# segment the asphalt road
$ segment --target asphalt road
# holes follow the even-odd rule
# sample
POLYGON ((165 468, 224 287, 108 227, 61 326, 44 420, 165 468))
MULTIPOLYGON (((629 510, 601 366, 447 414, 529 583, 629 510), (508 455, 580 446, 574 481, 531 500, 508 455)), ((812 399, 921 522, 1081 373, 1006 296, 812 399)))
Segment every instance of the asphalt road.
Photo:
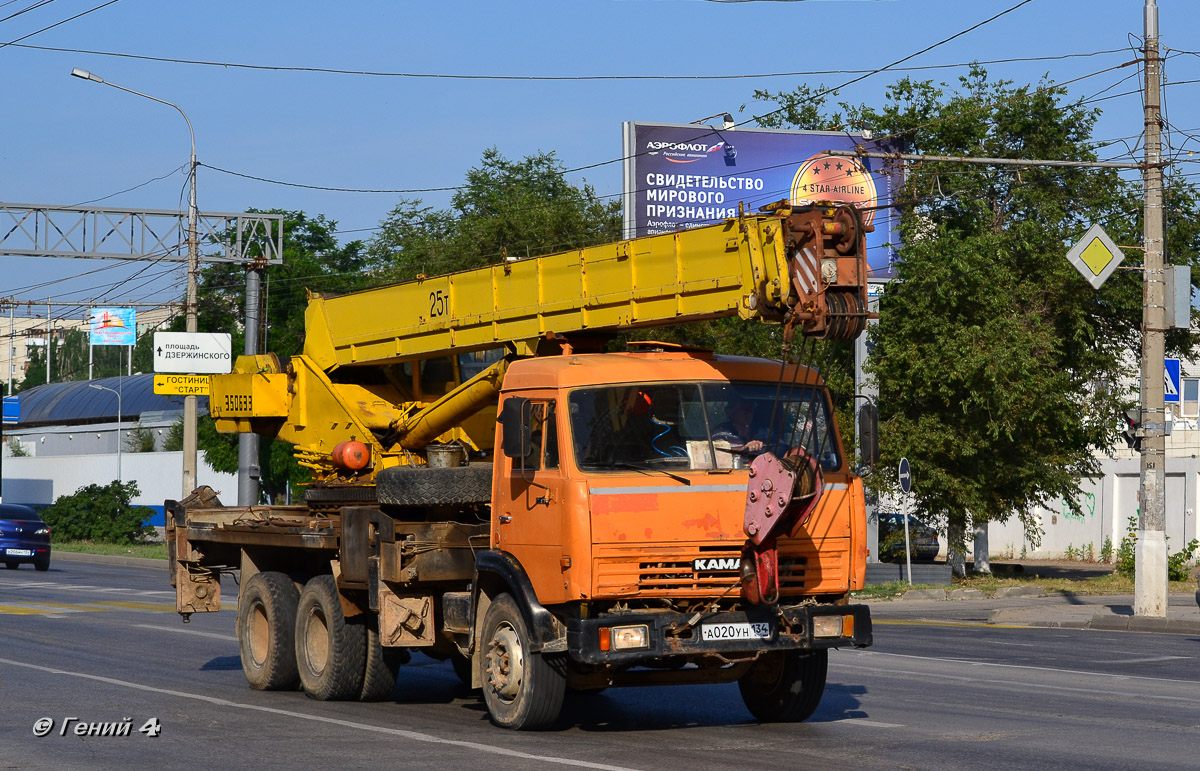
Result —
POLYGON ((873 649, 833 653, 826 696, 812 720, 798 725, 759 725, 749 718, 734 685, 609 690, 601 695, 570 697, 557 730, 539 733, 508 732, 491 726, 477 698, 460 685, 450 666, 418 655, 405 667, 391 703, 318 703, 298 693, 262 693, 248 689, 241 675, 232 609, 180 623, 162 570, 57 561, 49 572, 0 571, 0 768, 194 768, 200 765, 270 768, 342 768, 525 769, 558 767, 664 769, 751 768, 1195 768, 1200 754, 1200 637, 1086 630, 998 628, 967 622, 930 623, 879 606, 873 649), (76 736, 76 724, 130 724, 129 736, 76 736), (49 736, 34 736, 36 721, 53 719, 49 736))

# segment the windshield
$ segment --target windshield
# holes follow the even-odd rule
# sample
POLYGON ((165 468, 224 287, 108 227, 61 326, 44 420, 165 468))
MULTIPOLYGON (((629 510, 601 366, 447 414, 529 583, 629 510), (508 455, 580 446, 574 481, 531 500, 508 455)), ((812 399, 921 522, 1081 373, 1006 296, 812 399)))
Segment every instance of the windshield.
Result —
POLYGON ((784 385, 779 389, 780 403, 775 405, 776 383, 663 384, 649 383, 574 390, 569 397, 570 429, 578 468, 587 471, 618 468, 696 470, 742 468, 756 455, 769 450, 782 458, 792 446, 803 446, 829 470, 840 466, 837 444, 833 437, 823 390, 784 385))

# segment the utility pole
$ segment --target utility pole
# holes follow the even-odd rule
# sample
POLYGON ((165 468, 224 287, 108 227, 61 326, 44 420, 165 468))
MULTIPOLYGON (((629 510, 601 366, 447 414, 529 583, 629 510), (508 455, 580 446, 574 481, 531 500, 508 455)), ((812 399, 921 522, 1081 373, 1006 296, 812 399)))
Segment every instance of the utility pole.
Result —
MULTIPOLYGON (((258 504, 259 498, 261 471, 259 456, 259 436, 254 433, 241 433, 239 437, 238 488, 238 506, 250 506, 258 504)), ((245 306, 245 331, 244 354, 249 355, 257 354, 261 317, 260 288, 264 265, 263 261, 256 261, 247 267, 247 276, 245 306)))
POLYGON ((47 332, 46 339, 46 384, 51 383, 53 347, 51 307, 51 301, 48 297, 46 302, 47 314, 47 323, 46 328, 47 332))
MULTIPOLYGON (((183 115, 191 133, 191 149, 189 169, 190 183, 188 218, 188 241, 185 320, 187 333, 198 333, 197 308, 198 239, 197 229, 196 176, 198 167, 196 156, 194 133, 185 113, 176 106, 177 110, 183 115)), ((196 395, 186 395, 184 400, 182 480, 183 496, 187 496, 195 489, 197 482, 198 456, 197 428, 198 408, 196 395)))
POLYGON ((1143 339, 1141 363, 1141 414, 1144 433, 1141 446, 1140 479, 1140 516, 1136 546, 1134 613, 1139 616, 1165 617, 1167 606, 1167 559, 1165 533, 1165 425, 1164 380, 1165 284, 1162 196, 1160 74, 1157 0, 1146 0, 1144 8, 1145 105, 1144 118, 1145 137, 1144 204, 1143 339))

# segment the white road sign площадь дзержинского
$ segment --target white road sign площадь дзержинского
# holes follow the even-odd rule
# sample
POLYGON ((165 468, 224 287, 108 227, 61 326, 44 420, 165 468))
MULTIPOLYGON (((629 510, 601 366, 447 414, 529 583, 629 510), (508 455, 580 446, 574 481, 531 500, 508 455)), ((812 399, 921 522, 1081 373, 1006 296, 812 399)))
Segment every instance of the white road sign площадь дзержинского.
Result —
POLYGON ((200 374, 228 374, 232 368, 231 337, 226 333, 155 332, 154 337, 154 372, 159 373, 200 374))

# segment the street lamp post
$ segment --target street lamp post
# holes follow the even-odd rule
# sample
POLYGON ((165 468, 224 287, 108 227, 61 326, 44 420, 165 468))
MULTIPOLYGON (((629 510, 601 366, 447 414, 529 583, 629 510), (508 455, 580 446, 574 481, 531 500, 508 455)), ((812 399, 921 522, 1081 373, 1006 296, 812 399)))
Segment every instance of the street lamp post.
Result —
POLYGON ((122 483, 122 439, 121 435, 122 407, 121 394, 120 390, 110 388, 96 384, 89 384, 89 388, 111 392, 115 394, 117 398, 118 413, 117 414, 117 451, 118 471, 117 482, 122 483))
MULTIPOLYGON (((197 333, 197 289, 198 251, 196 189, 196 178, 197 166, 194 131, 187 115, 179 106, 171 102, 106 81, 86 70, 74 68, 70 75, 105 85, 170 106, 180 113, 187 124, 191 138, 191 150, 189 168, 190 186, 188 220, 188 237, 186 307, 186 332, 197 333)), ((182 493, 185 498, 196 487, 197 461, 197 397, 189 394, 184 400, 183 443, 183 468, 182 493)))

